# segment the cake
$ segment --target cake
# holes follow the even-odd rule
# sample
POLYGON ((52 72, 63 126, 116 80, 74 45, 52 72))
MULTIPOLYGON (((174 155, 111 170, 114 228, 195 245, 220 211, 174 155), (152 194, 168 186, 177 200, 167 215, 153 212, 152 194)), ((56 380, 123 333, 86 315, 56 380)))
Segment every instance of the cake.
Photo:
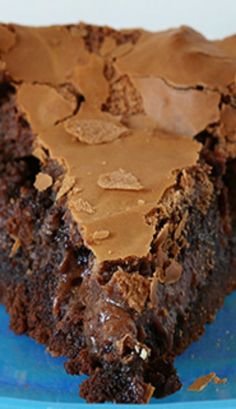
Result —
POLYGON ((174 365, 174 358, 203 333, 205 324, 213 320, 226 295, 236 287, 235 250, 236 186, 236 36, 217 41, 209 41, 191 28, 183 27, 155 33, 138 29, 118 31, 107 27, 97 27, 82 23, 77 25, 42 27, 25 27, 12 24, 0 25, 0 298, 9 313, 11 329, 17 334, 26 334, 45 346, 51 355, 68 357, 64 368, 72 375, 87 374, 80 390, 80 395, 89 402, 147 403, 152 396, 161 397, 177 391, 182 386, 174 365))

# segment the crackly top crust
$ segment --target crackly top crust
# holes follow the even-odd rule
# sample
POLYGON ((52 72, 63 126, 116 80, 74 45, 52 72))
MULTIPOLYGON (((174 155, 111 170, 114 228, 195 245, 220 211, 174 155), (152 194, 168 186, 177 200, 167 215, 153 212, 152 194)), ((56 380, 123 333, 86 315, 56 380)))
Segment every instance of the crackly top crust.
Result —
POLYGON ((82 24, 76 26, 37 28, 8 25, 0 25, 0 69, 5 76, 15 83, 17 102, 21 110, 26 116, 36 136, 35 155, 42 157, 39 153, 41 147, 47 148, 51 157, 57 159, 65 168, 64 180, 57 195, 57 201, 67 194, 68 205, 88 247, 92 249, 99 262, 131 256, 143 257, 147 254, 155 229, 155 220, 146 217, 155 206, 167 189, 175 183, 175 171, 196 164, 200 147, 192 137, 220 120, 220 103, 222 94, 227 93, 228 87, 234 83, 236 70, 235 38, 219 42, 210 42, 200 34, 187 27, 154 33, 138 30, 117 32, 109 28, 99 29, 96 37, 96 28, 82 24))

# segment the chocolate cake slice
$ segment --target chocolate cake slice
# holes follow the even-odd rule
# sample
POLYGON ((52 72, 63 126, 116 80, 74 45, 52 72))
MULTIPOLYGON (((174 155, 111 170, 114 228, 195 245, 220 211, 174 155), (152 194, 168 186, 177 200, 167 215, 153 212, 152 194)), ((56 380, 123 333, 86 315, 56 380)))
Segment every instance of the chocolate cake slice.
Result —
POLYGON ((67 356, 66 370, 72 374, 88 374, 79 393, 89 402, 146 403, 153 396, 161 397, 178 390, 181 384, 173 364, 174 358, 203 333, 205 323, 212 321, 226 294, 236 287, 235 249, 236 189, 236 37, 213 42, 187 27, 156 33, 139 30, 116 30, 83 24, 60 27, 38 28, 10 25, 0 25, 0 296, 10 315, 11 327, 17 334, 25 333, 46 346, 53 356, 67 356))

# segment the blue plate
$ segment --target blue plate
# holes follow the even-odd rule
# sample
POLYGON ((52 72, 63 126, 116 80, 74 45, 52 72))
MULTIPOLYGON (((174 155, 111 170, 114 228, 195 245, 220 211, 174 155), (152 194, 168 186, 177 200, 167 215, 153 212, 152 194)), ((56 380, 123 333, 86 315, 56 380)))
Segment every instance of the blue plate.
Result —
MULTIPOLYGON (((68 376, 63 369, 64 358, 51 358, 43 346, 37 344, 26 336, 16 336, 8 328, 9 320, 4 308, 0 306, 0 409, 76 409, 82 406, 90 406, 78 397, 78 384, 85 378, 68 376)), ((207 326, 206 334, 197 342, 191 345, 185 353, 176 359, 176 365, 184 386, 180 391, 173 395, 158 401, 152 398, 151 405, 155 404, 162 409, 189 409, 204 408, 236 408, 236 327, 235 323, 236 309, 236 293, 228 297, 225 302, 224 308, 219 311, 216 321, 211 325, 207 326), (216 372, 219 377, 228 377, 228 382, 223 385, 210 384, 203 392, 191 392, 187 391, 188 386, 197 378, 212 371, 216 372)), ((119 407, 133 407, 136 405, 115 405, 119 407)), ((91 405, 95 406, 112 407, 108 405, 91 405)))

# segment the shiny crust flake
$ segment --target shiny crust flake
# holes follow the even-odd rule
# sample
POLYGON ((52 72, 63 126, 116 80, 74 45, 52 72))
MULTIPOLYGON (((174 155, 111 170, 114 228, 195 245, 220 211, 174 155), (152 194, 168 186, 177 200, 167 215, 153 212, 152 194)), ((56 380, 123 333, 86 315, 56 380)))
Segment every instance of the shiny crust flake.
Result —
POLYGON ((78 119, 77 117, 73 117, 66 121, 64 126, 66 131, 71 134, 82 143, 91 144, 98 144, 110 142, 115 140, 127 132, 127 128, 121 125, 111 122, 98 119, 78 119))
POLYGON ((57 200, 58 200, 66 194, 74 187, 75 183, 75 177, 67 175, 66 175, 60 188, 57 194, 56 199, 57 200))
POLYGON ((41 172, 37 174, 36 177, 34 184, 34 186, 39 192, 43 192, 44 191, 53 185, 53 180, 51 176, 47 174, 41 172))
POLYGON ((109 190, 113 189, 122 190, 134 190, 138 191, 143 189, 143 187, 137 178, 130 172, 126 171, 122 169, 120 169, 109 173, 101 174, 98 179, 98 186, 104 189, 109 190))
POLYGON ((81 198, 76 199, 78 200, 73 200, 73 206, 77 211, 86 213, 91 214, 95 213, 95 210, 91 204, 87 201, 81 198))
POLYGON ((213 380, 215 384, 219 385, 220 384, 226 384, 228 380, 227 380, 226 376, 225 378, 221 378, 217 376, 215 376, 213 380))
POLYGON ((208 374, 198 378, 189 386, 188 391, 196 392, 200 392, 204 390, 212 380, 216 377, 216 373, 214 372, 212 372, 208 374))
POLYGON ((39 159, 41 163, 45 163, 47 158, 47 155, 42 147, 38 146, 33 150, 33 156, 34 156, 38 159, 39 159))
POLYGON ((110 232, 107 230, 98 230, 93 233, 93 239, 94 241, 98 241, 107 239, 110 235, 110 232))

